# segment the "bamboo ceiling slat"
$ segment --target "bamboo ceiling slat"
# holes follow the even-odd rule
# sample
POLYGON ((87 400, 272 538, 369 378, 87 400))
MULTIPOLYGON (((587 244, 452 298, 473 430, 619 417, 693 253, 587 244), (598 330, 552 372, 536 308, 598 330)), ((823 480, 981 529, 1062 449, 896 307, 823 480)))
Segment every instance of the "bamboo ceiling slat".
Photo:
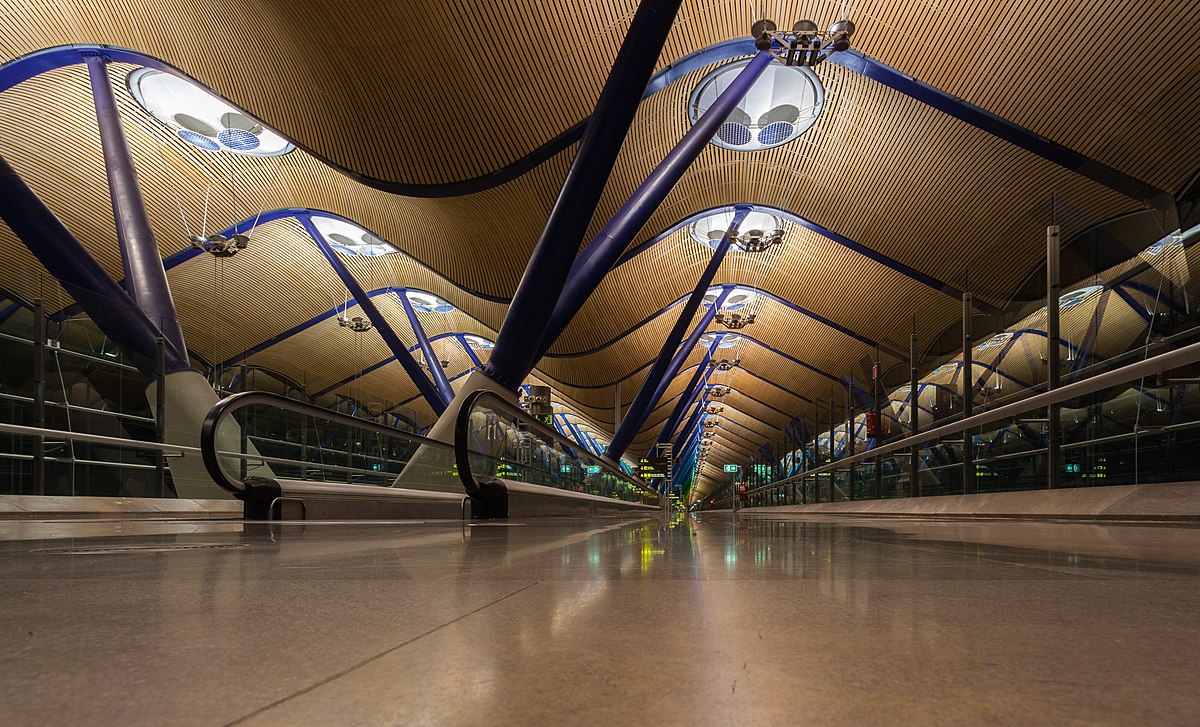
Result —
MULTIPOLYGON (((79 0, 68 7, 14 0, 0 22, 0 54, 11 56, 66 42, 106 42, 137 48, 174 63, 303 144, 360 173, 403 182, 445 182, 493 171, 519 158, 588 114, 637 4, 633 0, 529 5, 494 2, 353 6, 305 1, 284 13, 262 3, 211 10, 189 4, 79 0), (476 53, 446 52, 446 32, 469 27, 496 30, 490 45, 476 53), (527 42, 547 27, 586 44, 587 64, 557 44, 527 42), (237 64, 212 47, 238 46, 237 64)), ((828 63, 819 70, 829 96, 824 116, 804 138, 774 150, 746 155, 708 147, 634 242, 639 242, 698 210, 739 201, 790 209, 937 278, 970 289, 998 305, 1038 266, 1053 193, 1065 237, 1137 208, 1136 203, 840 67, 828 63)), ((1030 0, 996 6, 949 0, 936 6, 915 2, 857 4, 857 48, 1107 164, 1173 191, 1200 165, 1194 112, 1200 104, 1200 53, 1184 32, 1159 40, 1154 61, 1114 74, 1099 35, 1110 14, 1081 2, 1062 10, 1030 0), (1055 19, 1057 54, 1073 63, 1011 63, 996 39, 1055 19), (935 33, 918 45, 905 42, 902 32, 920 27, 935 33)), ((197 227, 208 189, 210 231, 277 207, 311 207, 349 216, 408 253, 347 262, 365 289, 405 286, 431 291, 465 311, 452 322, 422 315, 431 336, 452 328, 494 338, 506 306, 471 295, 511 296, 569 164, 572 148, 506 185, 456 198, 418 200, 384 194, 330 169, 301 150, 276 159, 200 153, 144 114, 121 86, 131 66, 116 65, 113 75, 153 226, 164 256, 187 247, 179 210, 197 227)), ((251 247, 221 266, 203 255, 169 274, 190 344, 205 357, 232 355, 335 306, 341 287, 296 223, 281 220, 256 231, 251 247)), ((611 421, 612 388, 598 388, 637 370, 621 387, 628 403, 677 315, 677 306, 615 344, 609 340, 688 292, 711 252, 679 231, 612 273, 554 349, 556 353, 600 351, 542 361, 545 377, 586 416, 611 421)), ((121 272, 86 75, 79 66, 49 72, 0 95, 1 152, 116 278, 121 272)), ((957 322, 958 303, 804 229, 789 226, 787 243, 749 265, 727 260, 714 282, 753 284, 901 351, 914 316, 923 341, 957 322)), ((596 231, 687 129, 684 104, 701 70, 643 103, 590 227, 596 231)), ((342 341, 347 331, 328 321, 254 356, 253 361, 323 387, 390 355, 376 333, 342 341)), ((870 347, 769 301, 746 333, 836 376, 859 371, 870 347)), ((747 343, 743 365, 794 393, 741 375, 735 388, 784 411, 794 411, 799 397, 824 398, 825 378, 747 343)), ((685 3, 660 63, 746 32, 750 5, 697 0, 685 3)), ((12 263, 0 283, 23 295, 66 301, 21 243, 0 225, 0 249, 12 263)), ((1195 4, 1138 2, 1138 23, 1196 23, 1195 4)), ((841 4, 763 3, 761 13, 788 21, 803 11, 825 24, 841 4)), ((356 382, 382 398, 406 390, 390 364, 356 382)), ((391 301, 386 312, 403 338, 408 320, 391 301)))
MULTIPOLYGON (((406 3, 402 5, 302 1, 283 10, 266 3, 222 5, 219 13, 191 3, 130 1, 116 11, 110 1, 78 0, 67 5, 15 0, 0 22, 0 53, 11 57, 53 45, 90 41, 138 48, 176 64, 263 119, 340 164, 372 176, 408 182, 438 182, 470 177, 505 166, 589 114, 636 5, 630 0, 581 5, 561 0, 531 6, 499 2, 406 3), (446 113, 445 97, 483 100, 446 113), (460 40, 481 42, 469 53, 450 51, 460 40), (211 50, 233 44, 237 56, 211 50), (387 79, 387 93, 380 93, 380 79, 387 79)), ((1043 135, 1173 190, 1190 172, 1163 143, 1137 153, 1146 133, 1164 140, 1193 129, 1182 106, 1195 105, 1197 52, 1190 33, 1163 30, 1198 26, 1200 11, 1192 1, 1138 0, 1117 15, 1104 3, 1059 4, 1022 0, 1001 6, 960 0, 936 4, 873 0, 852 5, 857 49, 1043 135), (1122 64, 1115 80, 1111 36, 1115 16, 1127 37, 1154 38, 1152 61, 1122 64), (1030 56, 1013 48, 1017 39, 1055 52, 1030 56), (1076 123, 1081 108, 1090 123, 1076 123), (1185 104, 1162 103, 1183 97, 1185 104)), ((715 42, 745 35, 756 14, 773 16, 784 26, 806 13, 825 26, 840 13, 841 3, 735 3, 724 0, 694 0, 683 5, 659 65, 715 42)))

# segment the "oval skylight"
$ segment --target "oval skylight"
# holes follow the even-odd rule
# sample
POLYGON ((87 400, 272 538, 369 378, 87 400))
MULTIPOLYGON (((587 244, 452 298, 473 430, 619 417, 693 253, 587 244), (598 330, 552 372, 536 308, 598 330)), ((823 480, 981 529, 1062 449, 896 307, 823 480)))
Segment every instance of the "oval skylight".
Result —
MULTIPOLYGON (((753 288, 736 287, 726 297, 721 310, 736 311, 745 307, 756 300, 757 294, 753 288)), ((702 303, 703 307, 708 308, 715 304, 722 291, 721 287, 710 288, 703 298, 702 303)))
MULTIPOLYGON (((748 245, 758 246, 765 240, 782 239, 785 231, 782 217, 755 209, 749 212, 739 228, 734 244, 745 250, 748 245)), ((715 248, 724 236, 732 222, 735 212, 731 207, 711 213, 692 222, 689 228, 689 234, 694 240, 715 248)))
POLYGON ((181 139, 195 147, 208 151, 225 151, 254 156, 273 156, 287 153, 295 147, 291 143, 253 118, 188 80, 156 69, 142 68, 131 73, 128 80, 130 93, 149 114, 172 130, 181 139))
POLYGON ((704 334, 701 338, 699 345, 702 347, 707 348, 711 346, 714 340, 717 335, 723 335, 722 339, 717 349, 725 349, 730 348, 736 345, 741 337, 736 334, 724 333, 724 334, 713 332, 704 334))
POLYGON ((1007 343, 1015 335, 1011 332, 1004 332, 994 336, 986 341, 976 346, 976 351, 982 351, 1000 347, 1007 343))
POLYGON ((415 310, 422 312, 448 313, 455 310, 454 306, 448 302, 430 293, 424 291, 408 290, 405 294, 415 310))
POLYGON ((1064 310, 1077 305, 1093 294, 1102 290, 1104 286, 1094 285, 1082 288, 1068 293, 1060 297, 1059 302, 1060 311, 1064 310))
POLYGON ((480 336, 472 334, 465 334, 464 338, 470 347, 475 350, 492 350, 494 347, 494 343, 480 336))
MULTIPOLYGON (((747 94, 720 127, 712 143, 723 148, 741 151, 753 151, 779 146, 801 135, 815 123, 824 105, 824 91, 819 79, 810 68, 798 66, 787 66, 773 60, 747 94)), ((751 59, 747 58, 726 64, 712 71, 697 84, 688 106, 689 118, 694 125, 703 114, 729 86, 751 59)))
POLYGON ((398 252, 397 248, 368 232, 359 226, 337 218, 314 214, 311 218, 314 225, 333 249, 344 255, 351 256, 380 256, 398 252))

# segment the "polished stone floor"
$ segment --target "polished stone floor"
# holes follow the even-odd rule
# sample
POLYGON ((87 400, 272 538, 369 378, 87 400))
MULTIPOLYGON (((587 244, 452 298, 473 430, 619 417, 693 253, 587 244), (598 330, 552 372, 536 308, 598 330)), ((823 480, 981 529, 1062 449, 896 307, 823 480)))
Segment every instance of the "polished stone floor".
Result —
POLYGON ((720 514, 677 520, 547 519, 503 524, 411 523, 246 525, 239 522, 0 522, 0 725, 549 725, 1042 724, 1133 725, 1196 724, 1200 714, 1200 527, 1114 524, 811 519, 720 514))

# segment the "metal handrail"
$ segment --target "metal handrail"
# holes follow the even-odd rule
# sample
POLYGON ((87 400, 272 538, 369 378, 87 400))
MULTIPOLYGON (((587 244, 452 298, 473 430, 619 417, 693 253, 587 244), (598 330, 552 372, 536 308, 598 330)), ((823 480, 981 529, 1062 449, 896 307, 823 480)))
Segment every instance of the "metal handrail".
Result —
POLYGON ((894 452, 1010 418, 1027 411, 1061 403, 1143 377, 1200 362, 1200 342, 1193 344, 1079 381, 945 425, 843 458, 788 478, 756 487, 747 493, 801 481, 808 477, 837 470, 858 462, 875 459, 894 452))
POLYGON ((544 439, 562 445, 574 453, 577 459, 593 462, 604 470, 648 497, 656 497, 640 482, 631 477, 609 462, 594 456, 581 444, 569 439, 532 417, 517 405, 490 390, 482 389, 469 394, 462 404, 455 423, 455 453, 459 476, 468 493, 478 493, 480 489, 470 467, 470 454, 468 431, 470 416, 481 399, 487 398, 489 407, 504 411, 516 418, 544 439))
POLYGON ((155 450, 162 451, 167 454, 203 454, 200 448, 191 446, 165 443, 160 443, 101 435, 97 435, 63 430, 42 428, 4 423, 0 423, 0 432, 29 436, 42 437, 57 437, 68 440, 73 440, 131 448, 155 450))
MULTIPOLYGON (((271 393, 250 391, 231 395, 218 402, 207 414, 201 428, 200 451, 206 469, 218 485, 237 496, 244 494, 245 486, 242 481, 233 477, 222 467, 220 458, 229 454, 219 450, 216 444, 216 437, 222 423, 237 410, 254 405, 268 405, 280 409, 356 428, 399 439, 405 439, 423 447, 431 447, 444 450, 450 449, 449 445, 424 437, 338 412, 271 393)), ((390 485, 380 485, 381 488, 392 487, 394 483, 390 485)), ((244 452, 233 456, 246 456, 244 452)), ((265 459, 259 455, 254 459, 265 459)))

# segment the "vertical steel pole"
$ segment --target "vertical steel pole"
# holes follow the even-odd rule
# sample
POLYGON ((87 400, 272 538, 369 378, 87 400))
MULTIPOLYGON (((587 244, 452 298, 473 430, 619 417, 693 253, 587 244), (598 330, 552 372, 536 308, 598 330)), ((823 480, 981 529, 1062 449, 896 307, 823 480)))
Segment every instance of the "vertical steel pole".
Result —
MULTIPOLYGON (((156 407, 155 426, 156 442, 161 444, 165 442, 166 392, 166 351, 167 343, 165 338, 161 336, 157 340, 157 375, 155 380, 156 394, 156 407)), ((166 465, 164 452, 159 448, 156 457, 156 497, 166 497, 165 477, 166 465)))
MULTIPOLYGON (((831 463, 836 459, 835 439, 837 418, 836 416, 835 395, 835 391, 832 384, 830 388, 829 411, 829 457, 831 463)), ((836 473, 833 469, 829 471, 828 492, 829 501, 834 502, 836 498, 836 473)))
MULTIPOLYGON (((973 415, 973 402, 975 391, 975 379, 973 371, 973 331, 972 326, 973 302, 971 293, 963 293, 963 340, 962 395, 963 401, 962 416, 965 420, 973 415)), ((972 431, 963 431, 962 482, 964 495, 977 492, 972 431)))
MULTIPOLYGON (((47 325, 44 301, 40 298, 36 298, 33 305, 34 321, 34 376, 33 380, 34 416, 34 427, 44 428, 46 423, 45 416, 45 384, 47 325)), ((36 436, 34 443, 34 470, 35 494, 46 495, 45 458, 45 439, 41 436, 36 436)))
MULTIPOLYGON (((823 464, 819 441, 820 417, 820 410, 818 402, 814 401, 814 411, 813 415, 814 427, 814 435, 813 439, 814 453, 814 468, 818 468, 823 464)), ((813 497, 815 502, 820 502, 821 493, 819 484, 820 480, 820 474, 813 475, 813 497)))
MULTIPOLYGON (((1059 308, 1060 286, 1060 231, 1058 226, 1052 225, 1047 227, 1046 239, 1047 249, 1047 364, 1048 368, 1047 387, 1049 391, 1060 386, 1060 322, 1059 308)), ((1047 482, 1049 490, 1060 486, 1060 476, 1059 467, 1061 436, 1060 411, 1059 405, 1049 405, 1048 410, 1047 459, 1047 482)))
MULTIPOLYGON (((919 434, 918 397, 918 355, 917 335, 913 333, 910 339, 910 400, 909 413, 910 437, 919 434)), ((911 447, 909 469, 910 473, 909 486, 909 497, 918 497, 920 493, 919 478, 919 445, 915 444, 911 447)))
MULTIPOLYGON (((847 381, 846 388, 846 401, 847 455, 851 457, 855 454, 855 440, 854 421, 852 401, 852 385, 850 381, 847 381)), ((848 488, 847 495, 849 500, 853 501, 855 498, 855 486, 854 482, 855 472, 855 465, 851 463, 848 469, 848 488)))
MULTIPOLYGON (((878 447, 882 438, 883 423, 882 414, 882 403, 879 361, 877 356, 872 376, 873 388, 873 410, 875 421, 874 447, 878 447)), ((875 467, 873 489, 873 499, 882 499, 882 467, 883 463, 881 457, 876 456, 874 462, 875 467)))

